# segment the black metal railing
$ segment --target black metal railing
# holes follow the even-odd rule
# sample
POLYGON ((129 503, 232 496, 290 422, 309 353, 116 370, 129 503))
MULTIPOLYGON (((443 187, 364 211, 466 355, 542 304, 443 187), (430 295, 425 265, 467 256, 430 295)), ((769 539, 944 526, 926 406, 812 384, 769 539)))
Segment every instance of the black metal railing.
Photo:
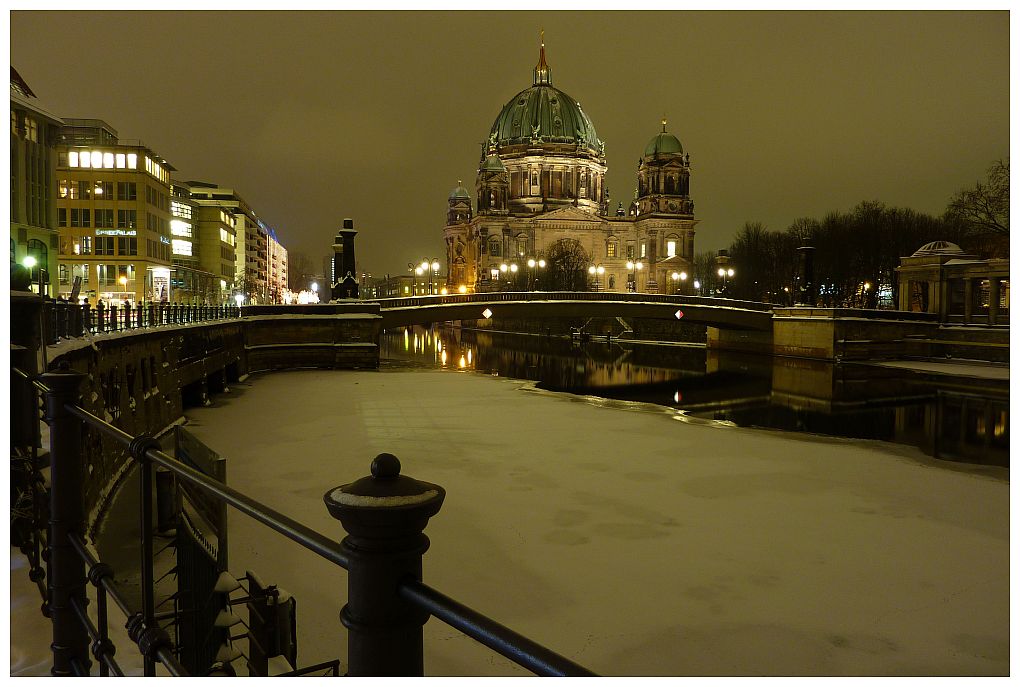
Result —
POLYGON ((235 305, 193 305, 158 302, 141 302, 134 304, 126 303, 120 306, 114 305, 106 306, 101 302, 94 308, 87 304, 75 304, 62 300, 45 299, 43 303, 42 315, 43 321, 43 337, 47 345, 56 345, 60 339, 77 338, 90 334, 96 334, 169 325, 177 325, 220 320, 240 318, 240 308, 235 305))
POLYGON ((122 675, 108 634, 107 599, 112 599, 128 618, 127 632, 143 657, 143 674, 153 676, 157 662, 172 676, 186 674, 168 634, 161 627, 154 607, 152 470, 157 465, 212 498, 234 508, 312 552, 348 571, 348 599, 340 617, 348 632, 349 676, 424 675, 422 626, 432 615, 536 674, 551 676, 590 676, 594 673, 422 583, 420 562, 429 542, 423 531, 430 517, 439 512, 445 493, 441 487, 402 476, 398 459, 383 453, 372 462, 372 476, 330 490, 324 498, 327 508, 349 534, 341 542, 318 532, 164 453, 155 439, 146 435, 132 436, 79 406, 83 375, 64 365, 34 378, 16 369, 12 377, 12 394, 25 395, 24 385, 41 394, 45 403, 44 421, 49 425, 49 511, 46 544, 47 584, 40 584, 45 611, 53 622, 53 675, 90 675, 89 642, 101 675, 122 675), (139 467, 141 478, 141 608, 133 608, 114 580, 111 568, 91 553, 84 540, 85 512, 81 487, 83 433, 92 431, 123 445, 139 467), (97 623, 88 617, 86 587, 90 582, 97 591, 97 623))

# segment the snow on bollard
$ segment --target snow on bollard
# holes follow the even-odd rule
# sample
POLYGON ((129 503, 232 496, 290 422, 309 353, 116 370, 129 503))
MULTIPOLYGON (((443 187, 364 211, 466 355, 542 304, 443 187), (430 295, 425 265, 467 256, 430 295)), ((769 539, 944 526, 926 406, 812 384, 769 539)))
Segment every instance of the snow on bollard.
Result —
POLYGON ((348 630, 348 676, 422 676, 424 672, 422 628, 429 617, 428 612, 417 609, 399 596, 398 587, 410 579, 422 580, 422 556, 429 547, 429 540, 423 531, 430 518, 440 511, 445 494, 443 487, 400 475, 400 462, 394 455, 384 453, 376 457, 371 466, 372 475, 331 490, 325 494, 324 501, 331 516, 339 520, 348 534, 340 544, 349 559, 348 580, 348 601, 341 611, 341 621, 348 630))

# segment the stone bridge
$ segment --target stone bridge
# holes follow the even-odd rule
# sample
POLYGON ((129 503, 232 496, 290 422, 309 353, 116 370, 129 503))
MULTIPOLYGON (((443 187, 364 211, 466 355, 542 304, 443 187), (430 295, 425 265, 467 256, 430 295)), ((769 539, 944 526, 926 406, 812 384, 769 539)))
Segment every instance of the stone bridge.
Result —
POLYGON ((719 329, 770 332, 772 328, 772 304, 707 297, 603 292, 497 292, 378 300, 383 329, 445 321, 497 319, 589 318, 657 319, 704 325, 719 329))

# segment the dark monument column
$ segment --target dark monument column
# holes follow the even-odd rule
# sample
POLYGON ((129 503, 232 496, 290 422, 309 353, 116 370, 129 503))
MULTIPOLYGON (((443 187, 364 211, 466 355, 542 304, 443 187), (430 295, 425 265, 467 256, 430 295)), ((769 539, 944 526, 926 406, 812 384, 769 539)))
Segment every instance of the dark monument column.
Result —
POLYGON ((814 307, 816 303, 816 290, 814 280, 813 260, 815 248, 812 246, 803 246, 798 248, 799 258, 799 267, 798 282, 795 297, 795 304, 814 307))
POLYGON ((333 273, 330 300, 349 299, 355 299, 359 297, 359 289, 357 276, 354 240, 357 233, 353 227, 353 220, 345 217, 343 224, 334 241, 333 273))

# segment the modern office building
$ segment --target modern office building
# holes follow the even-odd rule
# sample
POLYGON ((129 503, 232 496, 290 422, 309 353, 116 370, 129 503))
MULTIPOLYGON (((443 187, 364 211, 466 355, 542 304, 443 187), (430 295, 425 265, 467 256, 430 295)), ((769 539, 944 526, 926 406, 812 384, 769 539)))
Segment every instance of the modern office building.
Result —
MULTIPOLYGON (((221 237, 233 253, 234 265, 231 278, 227 280, 232 286, 232 296, 242 295, 245 303, 269 303, 269 243, 267 227, 250 205, 235 190, 206 182, 190 181, 191 197, 199 206, 198 214, 207 221, 206 227, 211 230, 212 224, 217 218, 210 208, 218 208, 229 215, 232 222, 222 221, 214 229, 223 231, 221 237), (234 242, 228 241, 232 229, 234 242)), ((203 234, 203 246, 208 246, 208 250, 214 250, 215 234, 203 234)), ((207 261, 208 268, 212 269, 212 264, 207 261)), ((219 249, 226 251, 226 244, 219 249)))
POLYGON ((288 280, 288 255, 287 250, 280 242, 274 229, 267 226, 268 256, 267 264, 268 274, 268 294, 270 303, 283 303, 285 294, 289 291, 288 280))
POLYGON ((187 183, 171 179, 171 247, 172 251, 171 290, 168 300, 172 302, 199 304, 218 302, 221 296, 220 275, 202 269, 200 265, 196 221, 198 204, 191 198, 191 190, 187 183))
POLYGON ((175 168, 141 141, 120 140, 115 129, 100 119, 64 119, 57 151, 57 221, 59 232, 59 293, 64 296, 71 295, 76 278, 80 278, 80 294, 94 304, 100 300, 113 303, 160 300, 171 291, 170 173, 175 168))
POLYGON ((543 44, 533 74, 533 84, 512 97, 502 108, 481 148, 475 186, 475 204, 472 208, 472 194, 460 184, 449 194, 444 238, 447 246, 448 290, 492 291, 510 287, 507 275, 516 275, 517 286, 539 280, 539 272, 529 273, 529 265, 544 259, 552 246, 562 239, 569 239, 590 272, 596 290, 658 292, 674 290, 672 274, 690 273, 694 254, 694 204, 689 194, 690 158, 675 135, 667 131, 664 119, 661 131, 652 137, 639 160, 635 197, 626 209, 622 202, 612 211, 609 192, 604 183, 607 166, 604 142, 598 136, 591 119, 575 99, 553 86, 543 44))
POLYGON ((52 296, 59 269, 58 256, 59 238, 57 222, 56 181, 57 144, 59 140, 62 121, 41 104, 29 86, 12 65, 10 86, 11 96, 11 139, 10 202, 11 220, 10 239, 11 263, 25 265, 31 278, 33 291, 52 296))

